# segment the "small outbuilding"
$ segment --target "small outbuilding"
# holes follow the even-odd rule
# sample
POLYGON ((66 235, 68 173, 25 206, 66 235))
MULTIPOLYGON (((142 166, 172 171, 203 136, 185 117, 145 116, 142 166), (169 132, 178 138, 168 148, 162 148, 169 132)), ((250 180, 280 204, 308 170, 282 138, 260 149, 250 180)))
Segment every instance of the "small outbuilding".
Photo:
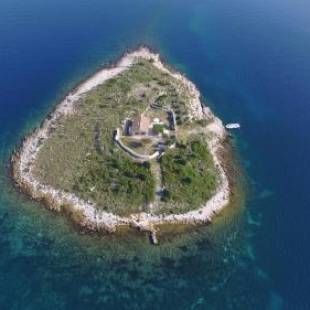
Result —
POLYGON ((128 121, 127 124, 126 133, 129 135, 146 135, 149 133, 149 129, 151 124, 151 119, 148 117, 142 114, 142 115, 135 117, 132 121, 128 121))

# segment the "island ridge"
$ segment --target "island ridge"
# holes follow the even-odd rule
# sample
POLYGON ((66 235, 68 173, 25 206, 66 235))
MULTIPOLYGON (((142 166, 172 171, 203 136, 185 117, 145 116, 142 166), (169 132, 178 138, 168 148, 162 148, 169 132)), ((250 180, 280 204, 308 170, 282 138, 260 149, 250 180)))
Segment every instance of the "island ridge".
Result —
POLYGON ((208 107, 202 104, 199 91, 185 76, 171 69, 161 61, 159 55, 152 52, 145 46, 124 55, 115 66, 101 70, 84 82, 68 95, 42 123, 39 127, 23 140, 21 148, 12 155, 12 171, 14 179, 20 188, 34 199, 44 202, 49 208, 69 214, 74 221, 91 230, 112 232, 122 225, 132 226, 141 230, 154 232, 160 224, 171 223, 194 224, 209 223, 214 215, 220 211, 230 202, 230 188, 228 179, 220 153, 227 135, 226 131, 220 119, 215 116, 208 107))

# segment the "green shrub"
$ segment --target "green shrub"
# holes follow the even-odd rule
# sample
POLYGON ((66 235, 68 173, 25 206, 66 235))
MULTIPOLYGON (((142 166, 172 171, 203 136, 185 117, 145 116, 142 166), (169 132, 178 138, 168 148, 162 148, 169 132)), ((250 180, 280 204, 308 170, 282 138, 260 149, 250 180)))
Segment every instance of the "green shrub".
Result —
POLYGON ((186 144, 178 143, 175 149, 170 150, 160 159, 163 180, 163 184, 166 188, 165 193, 169 193, 169 195, 165 194, 163 200, 170 200, 175 202, 184 204, 184 208, 195 208, 199 207, 209 199, 215 191, 217 184, 217 177, 211 154, 209 152, 205 143, 199 140, 195 140, 186 144))
POLYGON ((163 133, 164 129, 165 129, 165 125, 159 124, 154 124, 152 130, 153 128, 154 133, 159 134, 159 133, 163 133))

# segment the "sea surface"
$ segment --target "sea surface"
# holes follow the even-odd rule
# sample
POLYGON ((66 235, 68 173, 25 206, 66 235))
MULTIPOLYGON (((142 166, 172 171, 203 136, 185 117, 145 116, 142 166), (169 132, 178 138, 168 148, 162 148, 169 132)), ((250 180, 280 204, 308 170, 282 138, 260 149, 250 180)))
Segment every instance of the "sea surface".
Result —
POLYGON ((305 0, 130 0, 65 0, 39 1, 1 0, 0 5, 0 291, 0 310, 39 309, 310 309, 310 168, 310 2, 305 0), (150 246, 146 235, 97 236, 81 233, 64 218, 47 210, 39 204, 31 201, 16 191, 9 178, 9 156, 22 137, 39 123, 55 104, 74 86, 101 66, 119 57, 126 48, 133 48, 142 43, 147 44, 161 53, 165 60, 184 73, 196 83, 207 101, 224 122, 240 122, 242 129, 234 131, 232 142, 246 179, 246 202, 225 211, 212 225, 200 228, 185 234, 178 231, 161 237, 159 247, 150 246))

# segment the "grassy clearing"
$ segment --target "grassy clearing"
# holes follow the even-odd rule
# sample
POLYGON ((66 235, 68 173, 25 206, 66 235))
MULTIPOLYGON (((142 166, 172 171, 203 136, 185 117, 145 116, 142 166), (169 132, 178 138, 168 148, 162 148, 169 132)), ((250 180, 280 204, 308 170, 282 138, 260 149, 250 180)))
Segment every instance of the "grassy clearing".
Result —
POLYGON ((133 137, 127 137, 123 136, 122 138, 122 142, 128 147, 140 154, 144 154, 146 155, 151 154, 155 152, 155 147, 157 145, 152 142, 154 141, 148 138, 137 139, 133 137))

